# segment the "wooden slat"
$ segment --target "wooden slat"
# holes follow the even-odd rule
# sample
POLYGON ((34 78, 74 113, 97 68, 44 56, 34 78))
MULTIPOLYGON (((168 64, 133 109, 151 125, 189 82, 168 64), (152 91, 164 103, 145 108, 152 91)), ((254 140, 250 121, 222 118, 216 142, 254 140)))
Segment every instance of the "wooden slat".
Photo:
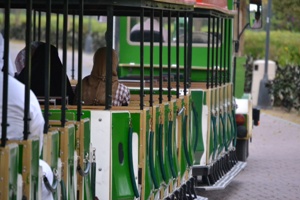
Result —
MULTIPOLYGON (((17 193, 16 189, 18 188, 12 188, 11 189, 10 184, 11 177, 9 177, 15 173, 17 177, 18 169, 18 163, 17 166, 11 166, 11 160, 13 155, 11 155, 11 151, 15 148, 18 153, 18 145, 15 143, 10 143, 12 144, 8 144, 4 147, 1 147, 0 150, 0 180, 1 178, 0 185, 0 199, 10 199, 11 190, 15 190, 13 192, 16 194, 17 193)), ((14 179, 14 177, 12 177, 12 179, 14 179)), ((17 186, 17 183, 16 185, 13 186, 17 186)), ((18 158, 19 157, 15 158, 18 159, 18 158)), ((16 180, 12 180, 15 181, 17 181, 16 180)))

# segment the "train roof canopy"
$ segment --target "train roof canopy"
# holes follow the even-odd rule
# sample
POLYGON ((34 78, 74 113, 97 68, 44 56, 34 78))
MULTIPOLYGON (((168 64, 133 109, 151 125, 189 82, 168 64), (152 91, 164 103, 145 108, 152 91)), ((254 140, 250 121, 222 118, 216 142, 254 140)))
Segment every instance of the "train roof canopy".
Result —
POLYGON ((204 16, 208 15, 213 16, 218 16, 220 15, 228 17, 233 17, 236 13, 236 11, 228 9, 228 4, 227 0, 196 0, 195 9, 196 13, 200 13, 202 12, 204 16))
MULTIPOLYGON (((187 11, 192 11, 194 8, 195 0, 113 0, 115 1, 107 0, 84 0, 84 15, 99 15, 106 14, 108 6, 113 6, 114 15, 125 16, 129 16, 140 15, 140 8, 148 8, 158 10, 164 10, 187 11)), ((69 14, 75 14, 79 13, 80 8, 79 7, 81 0, 68 0, 68 8, 69 14)), ((51 5, 51 11, 57 13, 63 13, 64 4, 64 0, 52 0, 51 5)), ((32 8, 35 10, 46 11, 47 0, 32 0, 32 8)), ((11 0, 11 8, 26 8, 27 4, 27 1, 21 0, 11 0)), ((0 7, 5 8, 5 5, 4 1, 0 2, 0 7)))

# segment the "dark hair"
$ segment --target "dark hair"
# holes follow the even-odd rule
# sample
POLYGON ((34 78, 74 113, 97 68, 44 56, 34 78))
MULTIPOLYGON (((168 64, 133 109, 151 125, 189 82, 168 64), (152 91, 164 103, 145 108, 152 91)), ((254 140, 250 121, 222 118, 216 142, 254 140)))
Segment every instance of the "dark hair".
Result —
MULTIPOLYGON (((44 92, 45 83, 44 76, 45 72, 45 68, 46 44, 42 43, 37 47, 35 52, 31 59, 31 89, 35 94, 37 96, 45 96, 45 90, 44 92)), ((50 96, 55 96, 62 97, 62 74, 63 66, 58 55, 57 48, 51 45, 50 71, 50 96)), ((70 82, 66 74, 66 85, 67 91, 68 101, 71 105, 73 103, 74 95, 70 82)), ((17 77, 20 82, 25 83, 25 76, 28 69, 25 67, 17 77)))

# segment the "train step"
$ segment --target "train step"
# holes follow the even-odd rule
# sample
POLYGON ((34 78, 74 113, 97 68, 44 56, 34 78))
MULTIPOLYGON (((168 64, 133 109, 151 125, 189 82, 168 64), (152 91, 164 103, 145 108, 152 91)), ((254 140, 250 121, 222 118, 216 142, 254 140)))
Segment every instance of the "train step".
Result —
POLYGON ((195 188, 196 192, 205 190, 209 191, 210 190, 221 190, 225 189, 228 184, 229 186, 229 184, 239 173, 240 172, 246 167, 247 164, 248 163, 239 161, 230 169, 230 171, 223 176, 217 181, 212 185, 206 186, 195 186, 195 188))
POLYGON ((194 200, 208 200, 208 198, 206 197, 198 196, 197 194, 197 198, 194 200))

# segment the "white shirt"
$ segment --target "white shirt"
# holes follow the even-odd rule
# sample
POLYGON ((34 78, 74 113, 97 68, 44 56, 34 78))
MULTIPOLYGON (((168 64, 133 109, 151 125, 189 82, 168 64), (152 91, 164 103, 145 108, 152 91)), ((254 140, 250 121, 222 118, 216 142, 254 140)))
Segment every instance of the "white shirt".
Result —
MULTIPOLYGON (((4 55, 4 39, 1 33, 0 34, 0 66, 2 70, 4 63, 3 57, 4 55)), ((12 61, 9 55, 9 60, 8 62, 9 66, 8 71, 9 75, 14 76, 16 71, 15 66, 12 61)))
MULTIPOLYGON (((24 119, 25 88, 24 84, 13 78, 16 70, 9 57, 9 65, 8 88, 7 123, 10 125, 7 128, 7 140, 24 140, 24 135, 23 131, 24 129, 24 119)), ((39 103, 34 93, 31 90, 30 93, 29 118, 31 119, 29 122, 29 132, 28 139, 38 138, 40 143, 39 156, 42 150, 43 144, 43 136, 44 120, 39 103)), ((47 163, 42 160, 39 160, 39 165, 43 172, 46 176, 51 185, 53 181, 53 175, 52 171, 50 167, 47 163)), ((3 73, 1 69, 0 71, 0 120, 2 124, 2 120, 3 96, 3 73)), ((42 200, 53 200, 53 196, 51 192, 47 190, 45 186, 44 181, 42 181, 42 200)), ((3 58, 4 50, 4 39, 0 33, 0 70, 3 66, 4 62, 3 58)), ((2 135, 2 126, 0 126, 0 138, 2 135)))
MULTIPOLYGON (((13 77, 8 76, 8 99, 7 118, 7 122, 9 125, 7 128, 7 139, 12 140, 23 140, 24 136, 23 132, 24 126, 24 122, 23 117, 24 119, 25 86, 13 77)), ((29 129, 30 133, 28 136, 29 139, 34 138, 39 138, 40 142, 40 153, 41 153, 43 142, 43 137, 44 119, 41 110, 40 106, 36 97, 32 91, 30 91, 30 111, 29 116, 31 120, 29 122, 29 129)), ((0 72, 0 82, 1 86, 0 89, 0 118, 2 122, 3 84, 3 72, 0 72)), ((2 128, 0 125, 0 136, 2 133, 2 128)))

